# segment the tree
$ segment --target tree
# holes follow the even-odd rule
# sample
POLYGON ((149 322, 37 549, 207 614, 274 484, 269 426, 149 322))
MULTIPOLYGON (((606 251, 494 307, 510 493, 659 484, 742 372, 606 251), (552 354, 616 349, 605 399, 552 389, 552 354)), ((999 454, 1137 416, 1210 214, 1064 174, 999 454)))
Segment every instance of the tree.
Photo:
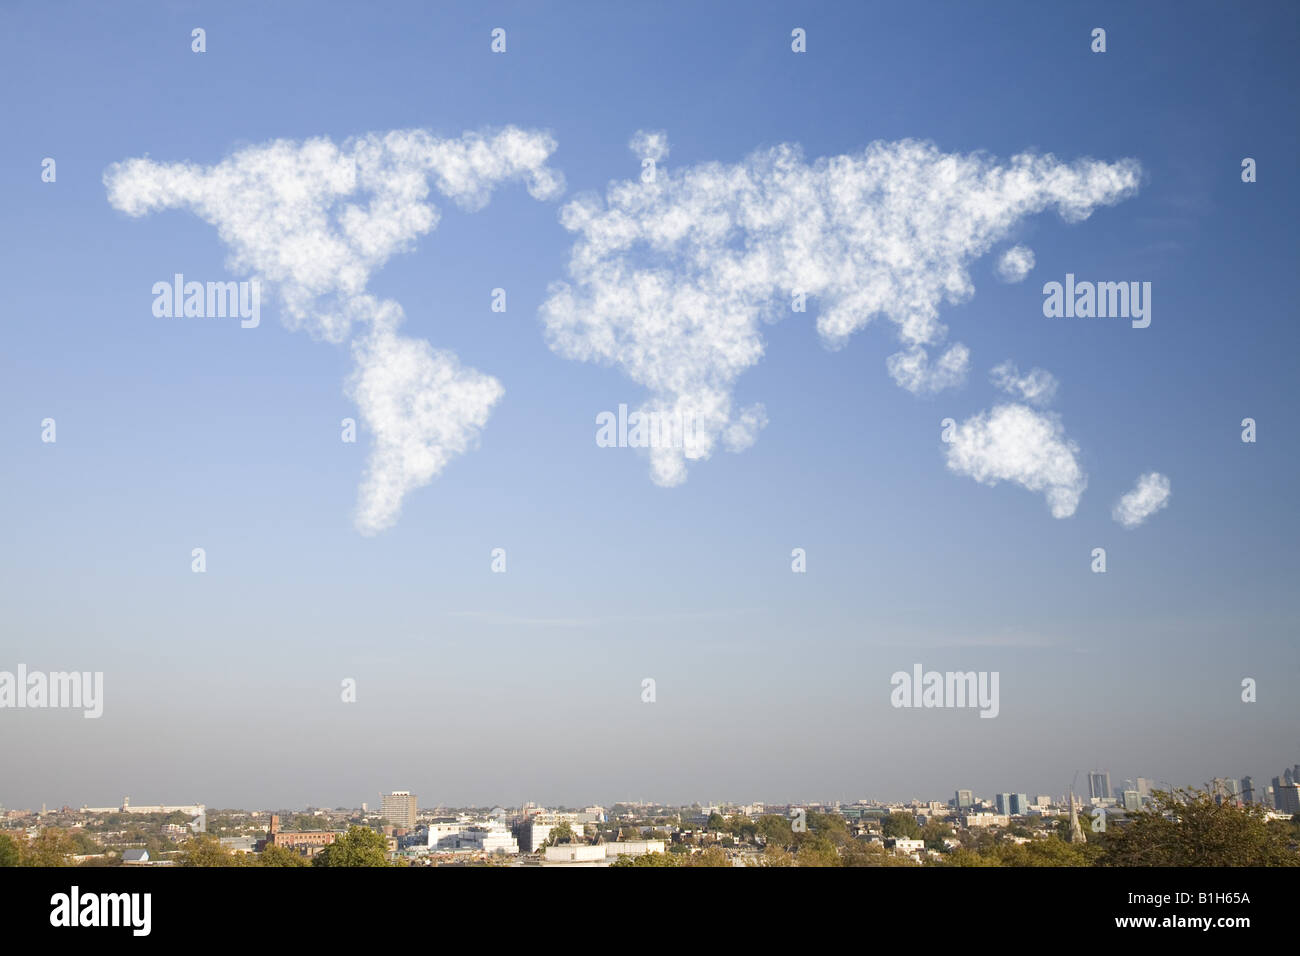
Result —
POLYGON ((1223 867, 1230 866, 1300 866, 1300 856, 1292 847, 1285 831, 1267 826, 1265 807, 1257 805, 1238 806, 1230 801, 1218 803, 1210 792, 1191 788, 1180 788, 1169 792, 1155 791, 1151 807, 1129 814, 1129 823, 1108 833, 1102 865, 1119 866, 1223 867))
POLYGON ((575 835, 571 825, 568 821, 563 821, 551 829, 546 839, 541 846, 543 847, 556 846, 562 843, 570 843, 575 842, 575 835))
POLYGON ((843 848, 840 859, 841 865, 848 867, 892 867, 917 865, 912 859, 888 852, 883 846, 863 840, 853 840, 843 848))
POLYGON ((22 850, 20 842, 6 834, 0 834, 0 867, 10 867, 22 865, 22 850))
POLYGON ((347 866, 353 867, 370 866, 380 867, 389 865, 388 860, 387 841, 383 835, 371 829, 364 827, 353 826, 333 843, 325 847, 313 860, 313 865, 330 867, 347 866))
POLYGON ((197 834, 182 845, 182 852, 178 862, 180 866, 191 867, 220 867, 239 866, 243 863, 223 845, 218 837, 207 834, 197 834))
POLYGON ((681 865, 678 861, 678 857, 665 853, 649 853, 638 856, 623 854, 610 866, 617 867, 671 867, 681 865))
POLYGON ((807 839, 802 840, 795 855, 795 862, 797 866, 833 867, 841 865, 836 846, 829 836, 824 833, 807 834, 807 839))
POLYGON ((759 818, 756 831, 766 839, 766 843, 770 846, 789 847, 794 843, 794 835, 789 821, 779 815, 764 815, 759 818))
POLYGON ((930 820, 922 830, 920 838, 924 841, 926 849, 943 852, 946 848, 945 840, 952 839, 953 831, 949 825, 936 820, 930 820))
POLYGON ((718 811, 714 811, 709 814, 705 825, 708 830, 715 831, 725 830, 727 827, 727 820, 718 811))
POLYGON ((837 813, 824 813, 810 810, 807 815, 808 830, 824 836, 837 846, 847 844, 852 838, 848 831, 848 824, 844 817, 837 813))
POLYGON ((793 854, 783 847, 774 843, 768 843, 758 865, 765 867, 791 867, 795 866, 793 854))
POLYGON ((730 859, 724 850, 715 846, 704 850, 697 854, 692 854, 682 858, 682 865, 697 867, 731 867, 730 859))
POLYGON ((254 865, 276 867, 305 867, 311 865, 309 861, 300 854, 285 847, 272 844, 267 846, 257 857, 254 865))
POLYGON ((915 815, 904 811, 891 812, 891 813, 882 820, 882 834, 886 837, 912 839, 917 839, 921 838, 922 831, 916 820, 915 815))
POLYGON ((70 856, 76 852, 76 847, 70 835, 64 830, 57 828, 45 828, 33 839, 28 841, 21 853, 22 864, 26 866, 59 867, 71 865, 70 856))

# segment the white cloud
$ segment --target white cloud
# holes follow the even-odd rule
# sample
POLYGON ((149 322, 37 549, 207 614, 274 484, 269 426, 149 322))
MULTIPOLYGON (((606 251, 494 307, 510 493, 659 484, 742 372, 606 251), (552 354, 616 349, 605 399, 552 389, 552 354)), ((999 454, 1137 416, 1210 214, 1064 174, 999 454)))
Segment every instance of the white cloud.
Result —
POLYGON ((650 158, 657 162, 662 160, 669 155, 670 148, 666 131, 651 131, 639 130, 629 139, 628 148, 640 159, 650 158))
POLYGON ((1112 517, 1126 528, 1135 528, 1141 525, 1155 512, 1167 506, 1171 491, 1170 479, 1157 471, 1141 475, 1133 489, 1121 497, 1113 509, 1112 517))
POLYGON ((906 141, 874 144, 859 153, 806 162, 797 146, 785 145, 757 152, 738 164, 708 163, 659 173, 653 182, 612 182, 604 199, 590 195, 566 204, 560 216, 564 227, 578 234, 569 262, 569 282, 554 283, 541 311, 551 349, 568 358, 614 365, 650 392, 645 411, 676 411, 698 422, 700 439, 684 449, 653 449, 650 468, 655 481, 674 485, 685 478, 685 461, 706 458, 734 423, 733 392, 738 376, 758 362, 765 350, 759 323, 787 315, 797 291, 814 298, 820 310, 817 326, 824 343, 835 349, 879 315, 891 322, 904 349, 888 359, 889 372, 904 388, 923 393, 962 382, 970 354, 964 346, 952 344, 931 367, 927 348, 943 346, 947 330, 938 320, 939 305, 961 301, 973 294, 968 268, 1026 217, 1053 206, 1070 222, 1131 195, 1138 187, 1139 167, 1135 161, 1061 163, 1051 156, 1019 155, 1002 165, 981 154, 946 154, 930 143, 906 141))
POLYGON ((1001 481, 1011 481, 1035 492, 1043 492, 1054 518, 1066 518, 1074 514, 1088 480, 1077 460, 1078 446, 1065 435, 1058 416, 1022 405, 1006 404, 973 416, 956 428, 946 448, 947 467, 955 473, 967 475, 990 487, 1001 481))
POLYGON ((1014 362, 1009 359, 991 370, 990 381, 998 388, 1017 397, 1036 405, 1045 405, 1050 403, 1054 398, 1058 389, 1058 381, 1050 372, 1036 367, 1022 376, 1014 362))
POLYGON ((969 369, 970 350, 964 345, 957 342, 947 350, 931 368, 926 349, 916 346, 905 352, 896 353, 887 359, 887 368, 895 383, 916 395, 933 393, 946 388, 959 386, 965 382, 969 369))
POLYGON ((186 208, 215 227, 229 248, 228 269, 257 277, 279 291, 287 325, 333 343, 346 342, 356 322, 366 327, 352 343, 357 365, 348 388, 375 440, 358 503, 356 525, 366 535, 381 531, 396 522, 405 493, 432 480, 452 457, 469 448, 503 390, 495 379, 459 365, 454 355, 395 333, 404 316, 398 304, 365 294, 370 277, 394 254, 411 249, 415 240, 435 228, 441 215, 429 197, 433 188, 469 211, 483 207, 498 184, 521 180, 536 199, 554 198, 563 190, 563 178, 545 164, 556 145, 550 135, 512 128, 442 140, 421 129, 360 136, 339 146, 324 137, 300 142, 282 140, 243 149, 211 167, 138 158, 111 165, 103 174, 110 204, 134 217, 169 208, 186 208))
POLYGON ((999 278, 1008 283, 1017 283, 1024 280, 1035 265, 1035 257, 1032 250, 1022 245, 1016 245, 1007 250, 999 259, 996 268, 996 272, 999 278))

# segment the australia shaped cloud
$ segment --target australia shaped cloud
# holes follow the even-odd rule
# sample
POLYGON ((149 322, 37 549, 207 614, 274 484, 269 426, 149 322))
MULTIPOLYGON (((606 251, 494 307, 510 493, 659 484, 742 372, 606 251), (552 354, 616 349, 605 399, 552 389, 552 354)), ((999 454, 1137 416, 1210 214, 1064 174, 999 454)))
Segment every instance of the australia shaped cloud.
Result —
POLYGON ((1058 415, 1017 404, 1005 404, 975 415, 955 428, 946 448, 947 467, 955 473, 969 476, 981 483, 992 486, 1004 481, 1018 484, 1031 491, 1043 493, 1054 518, 1065 518, 1074 515, 1087 484, 1087 477, 1078 460, 1079 447, 1068 438, 1058 415))
POLYGON ((469 211, 483 207, 499 184, 521 180, 535 199, 553 199, 563 191, 563 177, 545 164, 557 145, 549 134, 512 128, 443 140, 421 129, 363 135, 338 145, 326 138, 271 143, 242 149, 212 167, 135 158, 111 165, 103 174, 110 204, 134 218, 165 209, 184 208, 215 227, 229 249, 228 269, 260 280, 278 292, 287 326, 332 343, 349 342, 356 365, 346 387, 374 439, 354 521, 362 534, 374 534, 396 523, 406 493, 429 483, 452 458, 471 448, 504 390, 495 378, 462 365, 454 353, 397 333, 405 316, 399 304, 366 293, 369 278, 394 254, 412 249, 415 239, 436 229, 441 213, 429 197, 433 189, 469 211))
MULTIPOLYGON (((945 153, 929 142, 875 142, 860 152, 807 161, 796 144, 759 150, 736 164, 709 162, 610 184, 605 196, 581 196, 562 207, 561 223, 576 236, 566 280, 553 284, 540 312, 551 349, 570 359, 613 365, 649 392, 639 411, 693 421, 696 427, 680 446, 650 449, 651 479, 668 487, 686 480, 686 461, 708 458, 719 442, 734 451, 751 445, 767 417, 758 403, 737 409, 733 391, 740 375, 759 361, 765 349, 760 325, 797 310, 802 296, 817 302, 817 328, 824 343, 835 349, 879 316, 890 322, 902 348, 887 360, 888 373, 904 388, 919 395, 962 383, 969 369, 969 350, 959 343, 948 345, 938 308, 973 295, 969 268, 1026 217, 1053 208, 1072 223, 1137 191, 1141 169, 1135 160, 1062 162, 1051 155, 1020 154, 1003 164, 986 155, 945 153)), ((634 136, 632 150, 667 156, 667 138, 657 133, 634 136)), ((1068 508, 1073 477, 1062 474, 1056 487, 1054 511, 1068 508)), ((1027 432, 1060 444, 1052 428, 1027 432)))

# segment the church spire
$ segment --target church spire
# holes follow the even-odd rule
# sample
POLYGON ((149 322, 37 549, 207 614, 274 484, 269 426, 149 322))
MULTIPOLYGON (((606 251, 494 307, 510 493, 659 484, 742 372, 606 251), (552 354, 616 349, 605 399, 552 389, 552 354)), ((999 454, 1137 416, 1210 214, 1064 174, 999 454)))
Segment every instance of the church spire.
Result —
POLYGON ((1086 837, 1080 825, 1073 792, 1071 790, 1069 794, 1069 818, 1070 830, 1068 840, 1071 843, 1082 843, 1086 842, 1086 837))

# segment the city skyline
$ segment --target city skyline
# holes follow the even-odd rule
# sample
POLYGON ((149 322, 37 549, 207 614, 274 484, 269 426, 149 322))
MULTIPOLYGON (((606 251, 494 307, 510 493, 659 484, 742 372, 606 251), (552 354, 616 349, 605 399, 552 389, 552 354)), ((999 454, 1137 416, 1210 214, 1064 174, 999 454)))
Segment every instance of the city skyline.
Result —
POLYGON ((1295 746, 1300 512, 1294 505, 1297 325, 1289 313, 1296 257, 1299 8, 1291 4, 1008 5, 1000 15, 959 1, 898 8, 774 3, 619 5, 228 4, 112 7, 75 0, 57 16, 37 3, 0 8, 0 63, 8 120, 0 162, 9 322, 0 360, 0 606, 0 794, 5 805, 200 799, 213 805, 341 803, 399 785, 464 806, 638 794, 665 800, 1017 792, 1059 794, 1093 770, 1199 785, 1227 773, 1270 782, 1295 746), (636 414, 656 415, 655 441, 637 431, 636 414))

